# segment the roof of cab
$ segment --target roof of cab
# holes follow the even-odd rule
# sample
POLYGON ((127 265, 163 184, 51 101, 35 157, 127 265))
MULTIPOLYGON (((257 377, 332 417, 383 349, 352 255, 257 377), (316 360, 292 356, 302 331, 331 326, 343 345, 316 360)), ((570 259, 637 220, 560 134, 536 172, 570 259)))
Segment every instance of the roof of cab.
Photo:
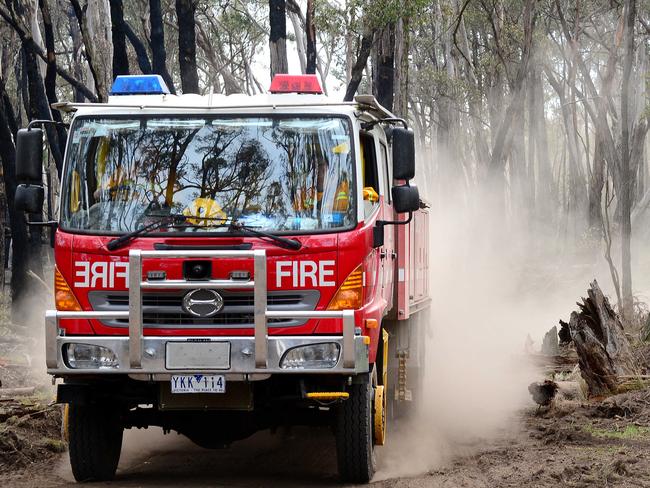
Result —
POLYGON ((63 102, 52 104, 52 108, 66 112, 77 112, 77 115, 96 115, 101 113, 128 114, 144 111, 156 113, 167 112, 207 112, 217 111, 231 112, 235 110, 245 112, 253 110, 275 110, 286 109, 294 112, 309 109, 326 112, 348 113, 359 109, 370 112, 379 118, 394 116, 382 106, 371 95, 358 95, 353 102, 345 102, 322 95, 288 93, 278 94, 267 94, 254 95, 236 94, 229 95, 217 94, 202 95, 194 94, 172 95, 128 95, 110 96, 107 103, 83 103, 63 102))

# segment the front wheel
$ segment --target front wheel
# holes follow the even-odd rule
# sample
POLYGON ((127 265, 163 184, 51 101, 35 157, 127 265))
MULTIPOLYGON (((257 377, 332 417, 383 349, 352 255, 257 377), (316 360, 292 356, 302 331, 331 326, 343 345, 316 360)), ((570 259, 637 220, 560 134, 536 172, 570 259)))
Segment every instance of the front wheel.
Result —
POLYGON ((339 475, 342 481, 353 483, 368 483, 375 473, 376 463, 373 442, 373 411, 372 407, 373 389, 368 375, 362 383, 354 384, 347 390, 351 396, 338 407, 336 423, 336 444, 338 468, 339 475))
POLYGON ((114 478, 120 456, 123 433, 123 427, 117 407, 109 408, 96 405, 82 405, 70 404, 67 409, 65 423, 67 424, 70 462, 74 477, 78 482, 89 481, 108 481, 114 478))

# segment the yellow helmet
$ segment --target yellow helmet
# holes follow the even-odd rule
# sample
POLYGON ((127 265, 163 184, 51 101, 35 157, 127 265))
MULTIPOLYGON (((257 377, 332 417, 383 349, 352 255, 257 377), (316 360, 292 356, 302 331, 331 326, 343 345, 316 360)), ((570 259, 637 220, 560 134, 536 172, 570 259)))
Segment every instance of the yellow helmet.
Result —
POLYGON ((227 216, 218 203, 214 199, 200 197, 196 199, 187 207, 183 211, 183 215, 187 217, 197 217, 195 218, 189 218, 187 221, 195 225, 208 225, 216 223, 225 223, 227 219, 227 216))

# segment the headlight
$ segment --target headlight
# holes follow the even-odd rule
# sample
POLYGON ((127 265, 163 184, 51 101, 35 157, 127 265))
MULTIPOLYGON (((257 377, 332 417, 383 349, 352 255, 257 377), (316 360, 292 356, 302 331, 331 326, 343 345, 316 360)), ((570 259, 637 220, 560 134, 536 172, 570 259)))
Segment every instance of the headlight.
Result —
POLYGON ((95 369, 118 368, 119 364, 116 355, 111 349, 101 346, 88 344, 74 343, 67 343, 64 349, 64 357, 68 366, 73 369, 95 369))
POLYGON ((281 369, 325 369, 334 368, 338 362, 340 351, 340 346, 336 343, 322 343, 295 347, 287 351, 283 356, 280 362, 281 369))

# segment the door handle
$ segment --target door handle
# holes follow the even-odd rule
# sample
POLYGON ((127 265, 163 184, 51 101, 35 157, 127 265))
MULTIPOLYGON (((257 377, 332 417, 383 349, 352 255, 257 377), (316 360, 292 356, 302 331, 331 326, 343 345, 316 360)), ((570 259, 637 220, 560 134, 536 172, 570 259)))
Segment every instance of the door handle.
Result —
POLYGON ((383 260, 386 258, 387 254, 388 253, 384 250, 381 250, 380 253, 380 259, 383 260))

